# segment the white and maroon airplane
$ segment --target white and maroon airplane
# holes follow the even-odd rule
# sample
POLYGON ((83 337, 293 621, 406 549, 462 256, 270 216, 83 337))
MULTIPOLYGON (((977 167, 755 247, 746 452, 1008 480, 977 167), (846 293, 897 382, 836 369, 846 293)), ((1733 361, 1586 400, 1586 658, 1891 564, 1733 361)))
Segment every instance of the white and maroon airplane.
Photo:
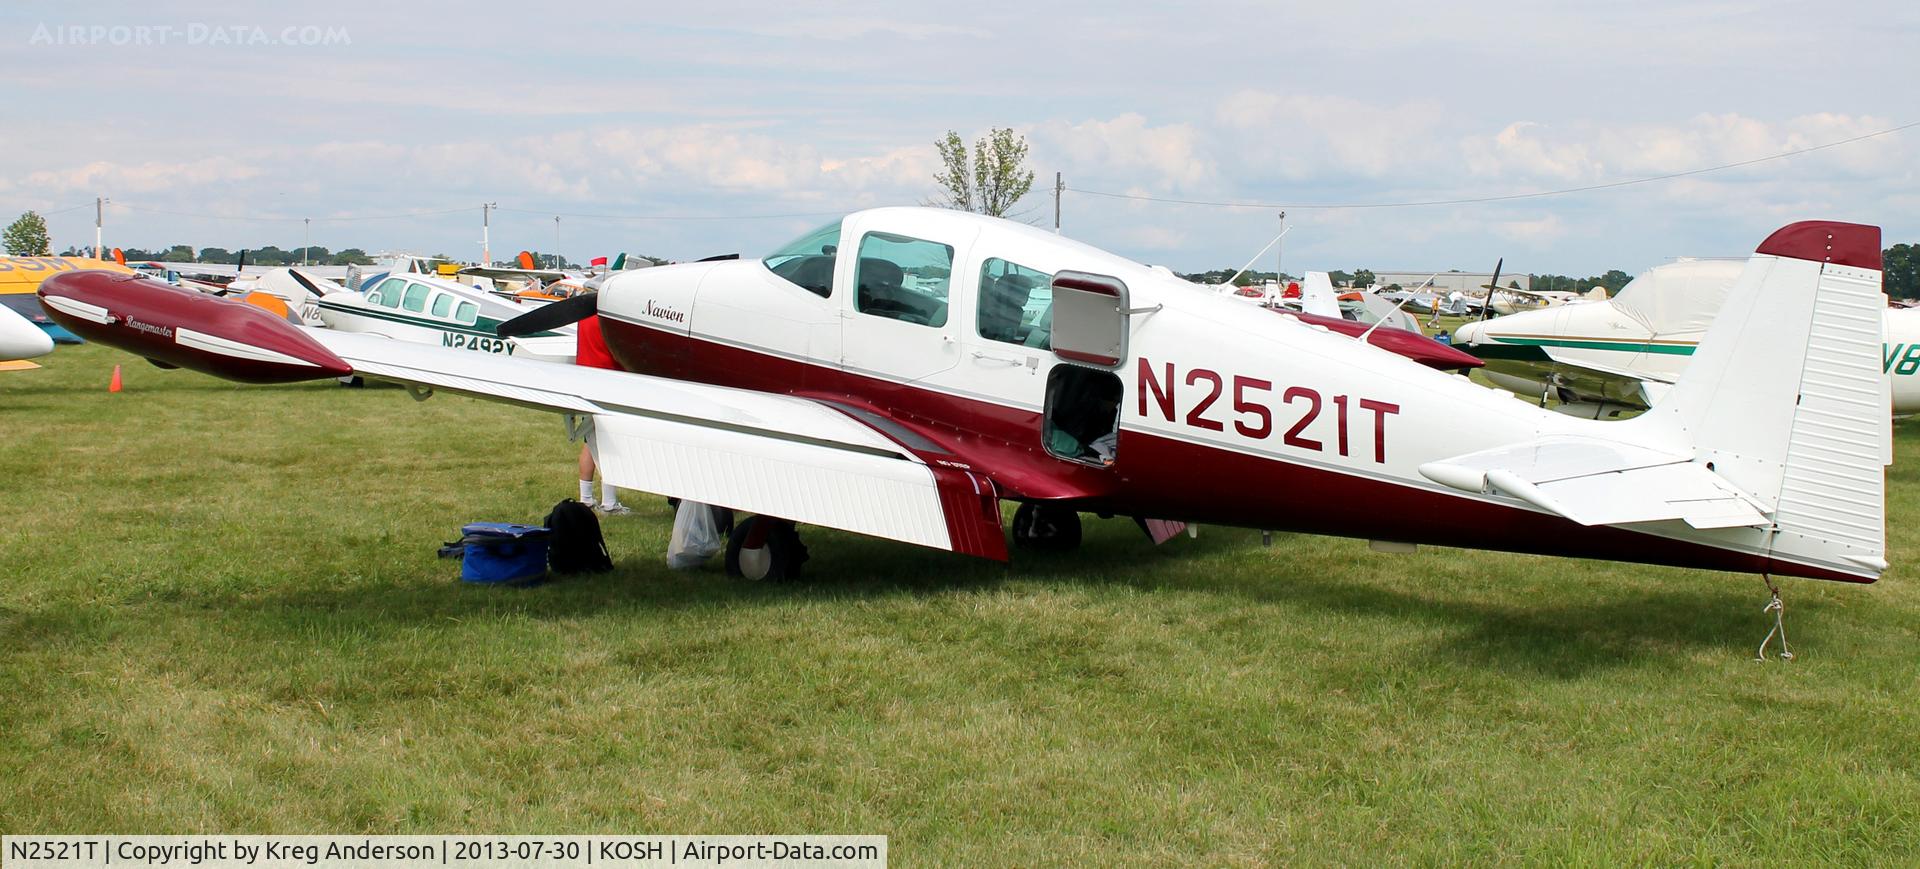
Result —
POLYGON ((1520 399, 1285 313, 1250 317, 1247 307, 1159 270, 1017 223, 939 209, 886 208, 855 213, 760 259, 704 262, 615 274, 594 294, 554 303, 501 326, 502 334, 547 328, 597 312, 620 372, 469 353, 297 326, 253 307, 122 275, 86 271, 50 277, 39 292, 51 315, 78 334, 166 363, 243 381, 278 382, 355 375, 404 383, 418 398, 442 390, 592 419, 602 473, 615 485, 750 511, 731 539, 729 569, 757 578, 791 576, 805 557, 793 524, 809 523, 988 558, 1008 557, 999 502, 1017 500, 1015 543, 1078 542, 1078 512, 1133 516, 1164 537, 1177 521, 1864 582, 1886 569, 1883 506, 1890 434, 1880 369, 1880 235, 1876 227, 1818 221, 1788 225, 1761 243, 1681 380, 1653 411, 1622 423, 1572 419, 1520 399))

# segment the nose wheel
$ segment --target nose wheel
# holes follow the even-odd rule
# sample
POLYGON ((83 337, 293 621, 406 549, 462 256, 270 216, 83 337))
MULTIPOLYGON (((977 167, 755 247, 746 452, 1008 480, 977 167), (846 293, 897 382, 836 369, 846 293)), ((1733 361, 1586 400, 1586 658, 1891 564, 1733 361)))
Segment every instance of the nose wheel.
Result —
POLYGON ((725 564, 728 575, 756 581, 782 581, 796 579, 800 574, 801 566, 808 558, 807 548, 801 541, 794 523, 786 520, 756 515, 737 523, 729 535, 725 564))
POLYGON ((1034 502, 1020 504, 1014 515, 1012 527, 1013 541, 1017 547, 1038 551, 1056 552, 1069 551, 1078 547, 1082 539, 1082 527, 1079 512, 1061 506, 1034 502))

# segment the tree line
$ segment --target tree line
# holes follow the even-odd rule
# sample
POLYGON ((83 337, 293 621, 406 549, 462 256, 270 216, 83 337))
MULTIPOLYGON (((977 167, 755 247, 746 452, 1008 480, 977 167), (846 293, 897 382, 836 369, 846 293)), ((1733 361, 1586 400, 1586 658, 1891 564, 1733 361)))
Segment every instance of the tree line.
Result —
MULTIPOLYGON (((299 265, 304 262, 313 265, 368 265, 375 261, 361 248, 349 248, 334 252, 323 246, 315 246, 286 250, 269 245, 244 251, 248 265, 275 266, 299 265)), ((237 262, 240 252, 218 247, 195 248, 183 244, 152 250, 126 248, 121 251, 128 261, 193 262, 212 264, 231 264, 237 262)), ((60 254, 66 256, 92 256, 92 248, 71 247, 60 254)))

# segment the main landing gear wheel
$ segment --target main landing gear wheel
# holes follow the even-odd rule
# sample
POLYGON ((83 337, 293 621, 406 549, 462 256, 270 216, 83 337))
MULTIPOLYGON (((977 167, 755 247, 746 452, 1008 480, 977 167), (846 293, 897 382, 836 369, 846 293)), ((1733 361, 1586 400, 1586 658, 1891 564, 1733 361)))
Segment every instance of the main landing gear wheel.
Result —
POLYGON ((1069 551, 1078 547, 1082 539, 1082 527, 1079 512, 1055 505, 1029 502, 1019 505, 1013 518, 1013 541, 1017 547, 1038 551, 1055 552, 1069 551))
POLYGON ((757 515, 748 517, 734 526, 729 536, 725 564, 728 575, 758 581, 782 581, 798 578, 803 563, 808 559, 807 547, 801 542, 795 525, 790 521, 757 515))

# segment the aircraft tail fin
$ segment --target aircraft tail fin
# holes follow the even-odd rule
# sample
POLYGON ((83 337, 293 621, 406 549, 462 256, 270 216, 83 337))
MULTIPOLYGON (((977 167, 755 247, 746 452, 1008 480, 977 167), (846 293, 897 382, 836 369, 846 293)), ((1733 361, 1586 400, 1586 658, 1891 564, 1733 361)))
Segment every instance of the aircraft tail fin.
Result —
POLYGON ((1655 434, 1659 442, 1691 445, 1695 461, 1758 501, 1772 520, 1767 547, 1770 557, 1847 567, 1874 576, 1886 568, 1884 467, 1891 459, 1890 403, 1882 370, 1882 269, 1879 227, 1824 221, 1795 222, 1773 233, 1755 250, 1678 382, 1647 415, 1625 423, 1655 434))
POLYGON ((1337 301, 1337 297, 1328 272, 1308 271, 1304 277, 1301 298, 1302 310, 1312 314, 1336 318, 1341 316, 1337 301))

